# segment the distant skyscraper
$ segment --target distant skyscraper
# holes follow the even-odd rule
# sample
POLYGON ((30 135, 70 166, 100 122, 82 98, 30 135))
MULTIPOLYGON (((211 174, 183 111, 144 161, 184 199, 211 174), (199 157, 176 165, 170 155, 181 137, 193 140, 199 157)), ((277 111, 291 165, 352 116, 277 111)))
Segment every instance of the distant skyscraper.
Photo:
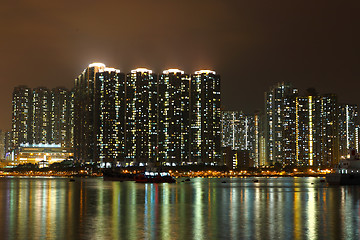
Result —
POLYGON ((291 83, 280 83, 272 87, 269 91, 265 93, 265 130, 266 146, 267 158, 269 166, 277 162, 282 163, 284 162, 283 140, 284 118, 284 111, 286 103, 285 99, 290 96, 297 95, 297 89, 293 88, 291 83))
POLYGON ((12 149, 12 145, 11 140, 12 140, 11 135, 12 137, 12 133, 11 131, 7 131, 5 137, 5 145, 4 143, 5 147, 4 145, 5 151, 5 157, 7 157, 7 153, 8 154, 10 153, 12 149))
POLYGON ((339 149, 340 153, 339 153, 341 158, 346 158, 349 153, 350 148, 351 149, 357 149, 358 145, 356 138, 356 126, 358 123, 358 109, 357 105, 345 104, 340 104, 339 107, 339 149))
POLYGON ((133 162, 142 163, 158 161, 157 157, 158 153, 157 135, 158 113, 157 100, 158 102, 158 91, 157 76, 150 70, 143 68, 139 68, 131 71, 127 76, 126 81, 126 115, 125 119, 126 125, 126 141, 125 145, 126 149, 126 158, 129 163, 133 162))
POLYGON ((191 77, 180 70, 174 69, 165 70, 159 78, 150 69, 140 68, 133 70, 125 77, 116 69, 107 69, 103 63, 90 64, 75 81, 74 96, 74 137, 75 159, 79 161, 93 163, 118 163, 125 165, 152 163, 168 165, 177 165, 191 162, 196 163, 217 163, 221 157, 221 141, 220 122, 221 118, 220 105, 220 77, 212 71, 198 71, 191 77))
POLYGON ((78 77, 75 81, 74 92, 74 158, 76 161, 92 163, 97 162, 97 160, 94 156, 96 139, 94 121, 95 88, 96 73, 105 69, 105 65, 101 63, 93 63, 88 66, 78 77))
POLYGON ((124 162, 125 158, 125 109, 126 105, 125 100, 125 75, 118 70, 113 68, 106 68, 96 73, 95 89, 94 120, 94 131, 96 136, 95 151, 95 159, 99 159, 100 163, 110 163, 116 165, 117 163, 124 162))
POLYGON ((162 75, 159 76, 158 99, 158 106, 159 110, 158 117, 158 126, 159 130, 158 133, 159 161, 174 164, 179 164, 187 162, 189 158, 189 149, 190 111, 190 76, 186 74, 182 71, 177 69, 164 70, 162 75))
POLYGON ((61 144, 62 147, 68 147, 73 148, 73 125, 72 121, 73 115, 73 92, 61 87, 58 87, 51 90, 51 135, 52 143, 57 144, 61 144))
POLYGON ((50 123, 51 117, 51 93, 46 87, 41 87, 33 89, 32 100, 32 144, 47 144, 52 142, 51 135, 51 121, 50 123))
POLYGON ((220 76, 213 71, 206 70, 196 71, 191 78, 190 112, 191 129, 190 130, 190 153, 191 161, 197 163, 207 163, 205 164, 219 162, 221 155, 221 121, 220 100, 220 76))
POLYGON ((14 88, 12 102, 12 144, 12 148, 17 148, 20 144, 31 143, 32 141, 32 93, 31 89, 26 86, 19 86, 14 88))
POLYGON ((320 118, 318 121, 317 117, 315 118, 316 123, 320 122, 320 124, 316 124, 317 127, 321 126, 321 129, 319 130, 320 134, 313 135, 314 139, 320 136, 318 143, 318 147, 317 151, 320 156, 315 164, 325 166, 333 166, 339 162, 339 110, 337 98, 336 94, 324 94, 326 95, 321 95, 318 101, 319 107, 316 106, 315 112, 319 112, 320 118))
POLYGON ((32 90, 25 86, 14 87, 13 98, 13 107, 12 132, 7 135, 7 139, 11 139, 11 146, 7 146, 7 152, 18 149, 22 145, 56 144, 61 144, 63 147, 72 148, 72 129, 73 124, 72 119, 72 101, 73 97, 71 92, 63 88, 55 88, 51 91, 43 86, 32 90))
POLYGON ((259 166, 259 118, 258 114, 250 115, 246 115, 240 111, 222 111, 222 148, 231 147, 232 150, 246 150, 254 166, 259 166))
POLYGON ((6 131, 0 130, 0 160, 1 160, 5 159, 5 155, 6 151, 5 152, 6 144, 6 131))
POLYGON ((330 166, 337 163, 339 157, 338 124, 338 111, 337 98, 334 94, 319 95, 313 90, 309 89, 310 93, 306 96, 298 96, 297 90, 290 90, 289 85, 285 86, 281 84, 267 94, 267 118, 266 126, 268 153, 268 157, 277 156, 276 162, 286 165, 309 166, 330 166), (279 93, 278 100, 272 99, 275 91, 279 93), (283 94, 284 89, 288 89, 287 94, 283 94))

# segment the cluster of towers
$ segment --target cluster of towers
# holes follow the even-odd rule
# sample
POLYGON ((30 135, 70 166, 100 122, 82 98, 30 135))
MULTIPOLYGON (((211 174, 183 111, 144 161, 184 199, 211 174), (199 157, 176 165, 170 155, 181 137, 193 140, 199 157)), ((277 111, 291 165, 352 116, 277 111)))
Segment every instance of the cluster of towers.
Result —
POLYGON ((279 83, 266 92, 264 111, 249 115, 239 111, 220 111, 220 76, 213 71, 203 69, 190 75, 178 69, 169 69, 160 74, 155 74, 150 69, 139 68, 125 74, 114 68, 109 68, 101 63, 92 63, 75 80, 74 88, 70 90, 59 87, 50 90, 44 87, 31 89, 25 86, 15 87, 13 94, 12 129, 11 134, 1 133, 1 139, 11 139, 10 144, 4 141, 6 151, 24 146, 37 146, 55 144, 64 148, 74 148, 74 160, 83 163, 97 163, 103 166, 118 165, 141 165, 149 162, 170 165, 205 164, 223 164, 229 158, 232 164, 239 166, 239 161, 243 161, 243 166, 263 166, 276 164, 298 166, 332 166, 347 155, 350 149, 359 150, 359 135, 358 110, 356 105, 338 103, 336 94, 319 94, 313 89, 308 89, 306 94, 300 95, 298 90, 289 83, 279 83))
POLYGON ((145 68, 139 68, 125 74, 114 68, 107 68, 104 64, 95 63, 89 65, 75 81, 74 94, 74 159, 83 162, 95 162, 122 165, 144 164, 150 162, 175 165, 203 163, 207 164, 218 163, 221 158, 221 144, 220 77, 215 72, 206 70, 198 71, 191 75, 177 69, 169 69, 158 75, 145 68))
POLYGON ((267 144, 267 161, 273 164, 277 162, 286 165, 319 166, 331 166, 337 163, 340 158, 345 158, 351 148, 359 150, 359 144, 357 134, 358 130, 358 112, 357 105, 345 104, 339 103, 336 94, 319 94, 313 89, 308 89, 306 94, 300 95, 297 89, 293 87, 290 83, 282 83, 273 87, 266 93, 265 112, 265 128, 267 144))
POLYGON ((297 89, 293 87, 291 83, 278 83, 265 93, 265 105, 263 114, 246 115, 239 111, 224 111, 222 115, 222 147, 230 147, 234 150, 248 151, 253 166, 262 166, 279 164, 283 166, 294 166, 317 167, 321 166, 326 167, 336 165, 341 158, 346 158, 351 148, 359 151, 359 133, 358 110, 357 105, 339 103, 336 94, 319 94, 313 89, 309 89, 302 96, 297 89))
POLYGON ((12 101, 12 119, 11 144, 11 149, 15 149, 23 145, 38 145, 53 144, 60 145, 63 147, 72 147, 73 143, 73 121, 73 92, 67 89, 60 87, 49 90, 48 88, 42 87, 32 89, 26 86, 19 86, 14 88, 12 101))

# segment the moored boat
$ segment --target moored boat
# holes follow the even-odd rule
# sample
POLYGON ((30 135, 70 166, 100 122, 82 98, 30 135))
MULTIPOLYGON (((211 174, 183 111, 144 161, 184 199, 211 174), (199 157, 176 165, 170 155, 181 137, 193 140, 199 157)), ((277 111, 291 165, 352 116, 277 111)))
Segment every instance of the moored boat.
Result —
POLYGON ((331 185, 360 185, 360 157, 353 148, 350 152, 350 158, 345 159, 340 161, 337 167, 335 168, 333 173, 330 173, 326 175, 326 181, 331 185))
POLYGON ((136 183, 175 183, 176 181, 170 174, 169 172, 151 171, 144 171, 146 172, 136 175, 134 179, 136 183))

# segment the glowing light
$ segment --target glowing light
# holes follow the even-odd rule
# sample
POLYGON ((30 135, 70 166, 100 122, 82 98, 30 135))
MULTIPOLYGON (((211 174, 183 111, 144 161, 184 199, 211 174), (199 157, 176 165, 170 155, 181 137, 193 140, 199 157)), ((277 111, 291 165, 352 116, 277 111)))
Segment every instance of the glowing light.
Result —
POLYGON ((168 70, 164 70, 163 73, 163 74, 178 73, 184 74, 184 71, 177 69, 166 69, 168 70))
POLYGON ((195 74, 216 74, 216 72, 211 70, 198 70, 200 71, 195 71, 195 74))
POLYGON ((309 165, 312 166, 313 164, 313 126, 312 111, 312 96, 309 96, 309 165))
POLYGON ((147 72, 151 74, 152 72, 153 71, 145 68, 138 68, 130 71, 132 72, 130 73, 143 72, 141 73, 147 72))
POLYGON ((100 72, 113 72, 120 73, 120 70, 118 69, 105 67, 105 68, 99 71, 100 72))
POLYGON ((91 63, 90 65, 89 63, 89 68, 94 67, 105 68, 106 67, 105 64, 101 63, 91 63))

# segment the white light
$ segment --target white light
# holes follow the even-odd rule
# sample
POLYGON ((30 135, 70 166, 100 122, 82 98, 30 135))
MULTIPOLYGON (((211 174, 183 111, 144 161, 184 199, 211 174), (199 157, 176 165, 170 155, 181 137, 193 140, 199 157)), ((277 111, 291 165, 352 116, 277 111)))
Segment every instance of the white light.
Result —
POLYGON ((145 68, 138 68, 130 71, 132 72, 130 73, 143 72, 141 73, 147 72, 151 74, 152 72, 153 71, 145 68))
POLYGON ((105 68, 106 67, 105 64, 101 63, 91 63, 90 65, 89 63, 89 68, 94 67, 105 68))
POLYGON ((178 73, 184 74, 184 71, 177 69, 166 69, 168 70, 164 70, 163 73, 163 74, 178 73))
POLYGON ((215 71, 209 70, 198 70, 200 71, 195 71, 195 74, 214 74, 215 76, 216 72, 215 71))
POLYGON ((105 67, 104 69, 99 71, 100 72, 113 72, 120 73, 120 70, 118 69, 105 67))

